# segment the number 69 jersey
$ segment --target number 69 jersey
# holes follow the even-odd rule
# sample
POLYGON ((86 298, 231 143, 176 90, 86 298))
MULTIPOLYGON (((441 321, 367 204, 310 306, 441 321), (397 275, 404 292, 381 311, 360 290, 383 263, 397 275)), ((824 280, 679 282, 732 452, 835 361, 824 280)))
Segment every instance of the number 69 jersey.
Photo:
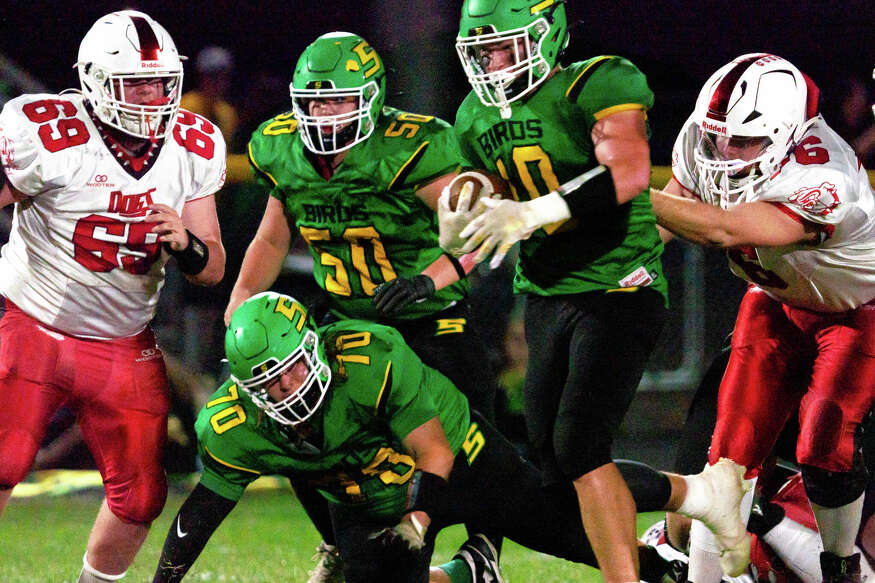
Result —
MULTIPOLYGON (((726 209, 744 202, 771 202, 792 218, 817 230, 821 238, 815 243, 800 243, 784 246, 731 249, 728 253, 731 269, 734 274, 757 285, 768 295, 785 304, 821 312, 841 312, 857 308, 875 298, 875 199, 865 170, 848 144, 831 129, 821 117, 817 117, 795 148, 784 160, 779 170, 757 190, 743 192, 736 200, 722 200, 726 209)), ((688 191, 697 194, 708 191, 705 179, 698 171, 693 158, 697 131, 692 117, 676 140, 672 160, 673 177, 688 191)))
POLYGON ((8 102, 0 114, 0 153, 8 181, 27 198, 16 204, 10 241, 0 251, 0 292, 31 316, 52 327, 77 337, 116 338, 137 334, 152 320, 163 281, 167 253, 163 253, 152 224, 144 221, 151 203, 164 203, 181 214, 185 203, 215 193, 225 181, 225 143, 218 128, 202 117, 180 109, 177 122, 163 144, 154 144, 143 166, 137 168, 107 146, 78 93, 24 95, 8 102))

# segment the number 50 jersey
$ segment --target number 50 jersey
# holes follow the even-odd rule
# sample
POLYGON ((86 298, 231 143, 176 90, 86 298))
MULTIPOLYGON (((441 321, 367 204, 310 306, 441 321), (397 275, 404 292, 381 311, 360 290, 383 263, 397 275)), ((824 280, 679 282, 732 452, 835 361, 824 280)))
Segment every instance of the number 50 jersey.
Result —
POLYGON ((105 144, 98 127, 87 113, 82 95, 73 93, 61 95, 24 95, 8 102, 0 114, 0 155, 9 182, 27 198, 16 205, 10 239, 0 252, 0 292, 31 316, 52 327, 77 337, 116 338, 138 334, 153 317, 164 276, 164 265, 168 257, 152 229, 155 224, 144 222, 150 204, 163 203, 182 213, 184 203, 213 194, 224 184, 226 146, 218 128, 202 117, 181 109, 172 133, 162 143, 154 144, 146 162, 138 170, 105 144))

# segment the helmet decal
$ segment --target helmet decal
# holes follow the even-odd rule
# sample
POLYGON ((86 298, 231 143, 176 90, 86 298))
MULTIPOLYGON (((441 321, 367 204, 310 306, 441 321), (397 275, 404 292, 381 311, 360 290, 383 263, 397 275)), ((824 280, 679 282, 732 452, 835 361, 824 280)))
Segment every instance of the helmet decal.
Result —
POLYGON ((158 60, 158 53, 160 49, 157 37, 145 18, 138 16, 132 16, 131 19, 136 30, 139 43, 139 49, 142 61, 154 61, 158 60))

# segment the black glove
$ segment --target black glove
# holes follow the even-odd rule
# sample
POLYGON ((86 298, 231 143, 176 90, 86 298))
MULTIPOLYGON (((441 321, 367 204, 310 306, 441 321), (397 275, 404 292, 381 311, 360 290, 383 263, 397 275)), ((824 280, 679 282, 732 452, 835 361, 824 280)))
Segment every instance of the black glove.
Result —
POLYGON ((416 301, 430 297, 435 293, 435 286, 433 281, 428 275, 420 274, 409 278, 397 278, 379 285, 375 290, 373 301, 378 312, 385 317, 397 316, 405 307, 416 301))

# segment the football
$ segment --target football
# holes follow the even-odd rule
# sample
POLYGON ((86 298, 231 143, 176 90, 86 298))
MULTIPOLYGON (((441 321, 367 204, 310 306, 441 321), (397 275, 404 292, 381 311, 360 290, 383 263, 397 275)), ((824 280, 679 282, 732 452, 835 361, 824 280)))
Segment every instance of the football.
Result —
POLYGON ((449 184, 449 196, 448 205, 451 211, 456 211, 460 194, 463 186, 469 182, 473 182, 474 186, 468 209, 471 210, 475 205, 478 199, 484 196, 490 196, 497 195, 501 198, 505 198, 510 196, 510 190, 508 185, 502 178, 484 171, 468 171, 460 174, 449 184))

